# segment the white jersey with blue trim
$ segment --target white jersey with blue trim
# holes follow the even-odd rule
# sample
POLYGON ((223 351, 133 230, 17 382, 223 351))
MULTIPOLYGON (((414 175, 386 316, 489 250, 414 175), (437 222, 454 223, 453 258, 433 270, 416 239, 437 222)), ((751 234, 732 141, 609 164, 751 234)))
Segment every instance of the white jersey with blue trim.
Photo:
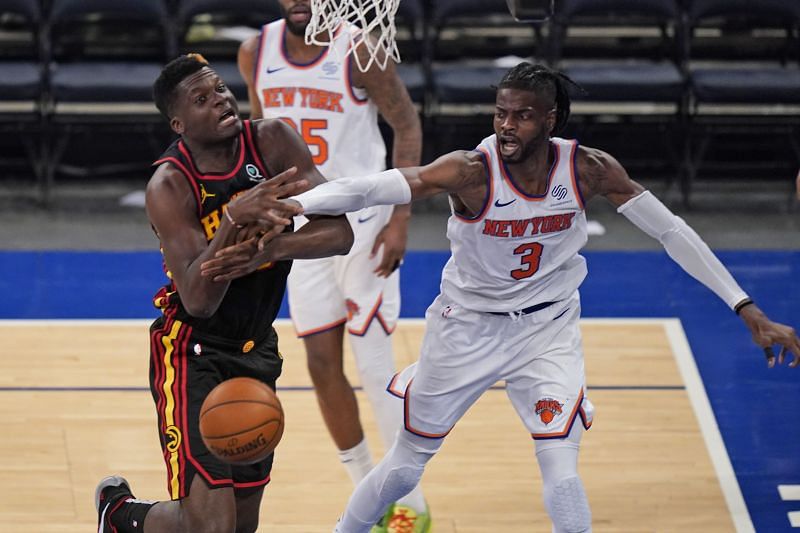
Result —
MULTIPOLYGON (((349 45, 349 39, 335 37, 332 45, 324 49, 316 59, 306 64, 293 63, 288 57, 285 38, 286 28, 285 20, 280 19, 262 27, 254 76, 254 86, 259 98, 263 116, 283 119, 298 131, 309 147, 315 163, 326 178, 331 179, 347 176, 356 176, 382 171, 385 167, 386 149, 378 126, 376 105, 368 98, 365 90, 351 86, 351 56, 344 57, 349 45)), ((358 30, 351 25, 345 24, 335 33, 358 30)))
POLYGON ((540 196, 527 195, 518 185, 500 157, 496 134, 483 140, 476 150, 483 154, 488 172, 487 194, 482 211, 472 219, 453 211, 448 223, 447 235, 451 243, 452 256, 443 270, 441 292, 463 307, 477 311, 512 312, 543 303, 563 300, 573 294, 587 274, 585 259, 578 253, 588 240, 587 225, 575 164, 578 142, 557 138, 550 138, 553 163, 548 176, 545 193, 540 196))

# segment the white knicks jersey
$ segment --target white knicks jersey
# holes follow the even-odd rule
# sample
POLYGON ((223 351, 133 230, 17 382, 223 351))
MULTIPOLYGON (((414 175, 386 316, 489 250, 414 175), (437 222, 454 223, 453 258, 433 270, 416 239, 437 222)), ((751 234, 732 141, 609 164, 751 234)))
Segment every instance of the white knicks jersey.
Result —
POLYGON ((474 218, 466 218, 454 210, 448 222, 447 235, 451 243, 452 255, 442 274, 441 292, 463 307, 478 311, 511 312, 542 303, 562 300, 573 294, 587 274, 585 260, 578 253, 588 239, 584 204, 577 182, 575 159, 578 142, 556 138, 549 139, 554 161, 548 176, 545 193, 540 196, 529 196, 519 187, 501 159, 495 134, 483 140, 477 148, 484 156, 488 172, 488 192, 481 213, 474 218))
MULTIPOLYGON (((326 178, 333 179, 340 177, 362 175, 382 171, 385 167, 386 149, 378 126, 376 105, 367 98, 366 91, 350 86, 351 55, 344 58, 349 39, 337 39, 314 60, 306 64, 293 63, 287 56, 285 38, 286 27, 284 19, 262 26, 253 80, 264 117, 281 118, 298 131, 309 147, 315 163, 326 178)), ((337 31, 356 31, 352 25, 345 25, 337 31)))

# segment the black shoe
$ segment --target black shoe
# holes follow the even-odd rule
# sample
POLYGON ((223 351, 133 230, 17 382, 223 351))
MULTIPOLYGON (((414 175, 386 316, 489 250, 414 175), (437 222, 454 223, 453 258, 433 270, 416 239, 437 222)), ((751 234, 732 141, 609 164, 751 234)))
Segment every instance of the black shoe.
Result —
POLYGON ((122 476, 110 476, 101 480, 96 488, 95 495, 95 506, 98 513, 98 533, 105 533, 113 531, 110 521, 106 514, 121 498, 134 497, 127 482, 122 476))

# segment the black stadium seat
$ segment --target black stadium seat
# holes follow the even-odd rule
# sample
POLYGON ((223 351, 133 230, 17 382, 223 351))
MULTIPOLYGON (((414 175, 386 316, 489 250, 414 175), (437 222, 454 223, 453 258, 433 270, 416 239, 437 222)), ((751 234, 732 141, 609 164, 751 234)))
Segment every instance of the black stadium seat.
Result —
POLYGON ((0 49, 0 93, 3 97, 0 101, 0 131, 20 140, 25 151, 25 158, 5 157, 0 158, 3 163, 13 164, 17 162, 29 165, 37 179, 42 180, 44 169, 41 158, 43 133, 46 129, 43 112, 43 101, 45 94, 45 72, 42 59, 41 30, 41 13, 39 0, 0 0, 0 31, 7 32, 0 49))
POLYGON ((178 45, 180 53, 197 52, 203 54, 226 82, 239 102, 240 108, 246 112, 249 108, 248 96, 246 85, 238 70, 236 59, 239 45, 246 36, 255 34, 263 25, 282 17, 277 0, 179 0, 177 6, 177 31, 178 45))
POLYGON ((800 163, 800 68, 800 48, 797 36, 800 29, 800 2, 781 0, 689 0, 687 12, 688 27, 685 44, 689 61, 691 135, 687 136, 687 151, 685 176, 687 193, 692 189, 701 168, 716 168, 716 174, 728 177, 732 171, 754 171, 735 156, 743 153, 758 154, 752 162, 771 167, 759 170, 773 171, 778 175, 792 180, 800 163), (723 146, 712 141, 725 137, 729 153, 720 152, 723 146), (794 156, 793 162, 783 154, 794 156))
POLYGON ((167 10, 162 0, 52 0, 49 17, 51 53, 49 67, 52 104, 52 140, 43 196, 47 202, 51 183, 57 169, 62 172, 83 175, 124 167, 126 163, 114 161, 106 170, 93 161, 81 166, 61 164, 74 133, 95 134, 107 126, 120 128, 126 133, 142 131, 149 141, 155 137, 154 130, 162 121, 152 101, 152 84, 166 61, 176 54, 167 10))
POLYGON ((682 71, 681 10, 675 0, 563 0, 556 4, 556 14, 553 21, 549 53, 550 61, 584 90, 573 90, 572 114, 572 134, 581 137, 592 134, 607 141, 623 137, 637 141, 622 144, 628 149, 615 151, 632 167, 637 166, 650 173, 657 170, 663 173, 668 185, 679 172, 683 159, 681 155, 685 94, 685 77, 682 71))
POLYGON ((488 133, 494 108, 495 86, 511 64, 516 64, 518 57, 529 58, 542 54, 540 25, 519 23, 511 15, 505 0, 436 0, 429 18, 429 38, 425 61, 431 87, 431 93, 426 112, 428 125, 426 129, 435 132, 431 143, 426 142, 426 150, 432 150, 432 155, 463 146, 457 143, 455 132, 462 134, 469 133, 471 137, 464 142, 477 144, 488 133), (503 63, 502 57, 512 57, 503 63))

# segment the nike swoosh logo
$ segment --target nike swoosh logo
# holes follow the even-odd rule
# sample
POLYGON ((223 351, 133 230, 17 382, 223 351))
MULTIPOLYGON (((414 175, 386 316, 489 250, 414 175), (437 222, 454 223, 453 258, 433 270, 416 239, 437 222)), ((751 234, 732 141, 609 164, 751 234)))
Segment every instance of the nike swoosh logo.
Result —
POLYGON ((267 67, 266 73, 269 74, 271 74, 282 70, 286 68, 287 67, 279 67, 275 68, 267 67))
POLYGON ((504 207, 509 205, 515 202, 516 200, 516 198, 515 198, 510 201, 503 203, 501 203, 500 199, 497 199, 494 204, 497 207, 504 207))
POLYGON ((371 215, 364 218, 360 218, 359 216, 358 221, 359 223, 363 223, 368 221, 377 216, 377 213, 375 213, 371 215))

